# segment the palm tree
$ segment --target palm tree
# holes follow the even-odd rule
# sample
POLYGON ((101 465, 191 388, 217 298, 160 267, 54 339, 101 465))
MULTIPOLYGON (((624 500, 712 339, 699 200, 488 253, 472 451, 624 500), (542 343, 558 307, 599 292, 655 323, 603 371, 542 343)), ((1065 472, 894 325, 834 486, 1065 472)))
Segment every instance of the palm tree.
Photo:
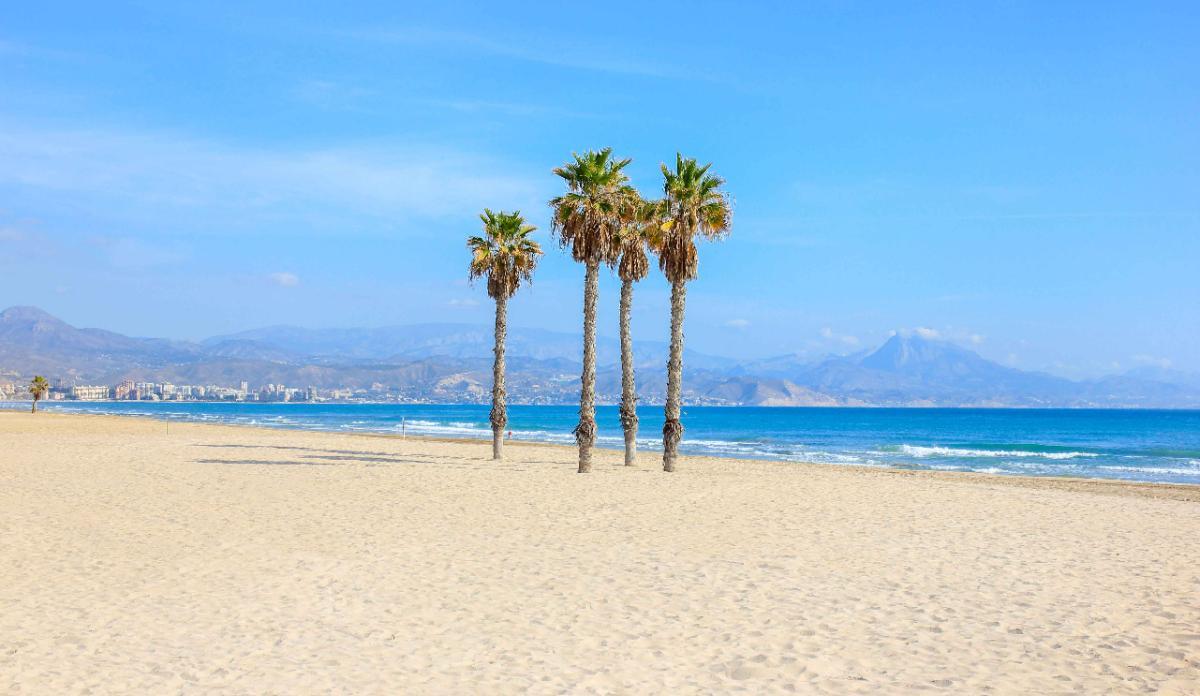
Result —
POLYGON ((563 247, 569 247, 574 260, 585 264, 583 362, 580 399, 579 422, 574 431, 579 450, 578 473, 588 473, 591 469, 591 451, 596 435, 595 410, 595 328, 599 265, 615 262, 622 205, 630 190, 626 183, 628 178, 622 171, 631 160, 613 160, 611 147, 572 155, 573 161, 553 170, 567 183, 568 192, 551 200, 552 226, 563 247))
POLYGON ((507 301, 523 283, 530 282, 535 267, 542 252, 539 244, 529 237, 537 228, 527 224, 519 212, 494 212, 486 208, 480 217, 485 235, 469 237, 467 244, 472 253, 469 271, 469 280, 486 277, 488 295, 495 300, 494 377, 490 418, 493 434, 493 460, 501 460, 504 430, 507 424, 505 377, 505 344, 507 324, 507 301))
POLYGON ((622 393, 619 411, 624 434, 626 466, 636 466, 638 419, 636 411, 637 394, 630 322, 634 283, 644 279, 649 271, 649 260, 647 252, 653 233, 651 226, 657 218, 659 207, 657 202, 644 201, 632 191, 628 199, 624 223, 618 234, 618 247, 619 257, 617 272, 622 284, 621 289, 619 318, 622 379, 622 393))
POLYGON ((662 205, 661 241, 658 248, 659 266, 672 287, 668 379, 663 432, 664 444, 663 467, 666 472, 674 471, 683 429, 680 418, 683 340, 683 324, 686 296, 686 283, 697 276, 698 260, 695 242, 697 235, 713 240, 723 238, 731 229, 732 205, 729 196, 719 188, 725 183, 721 178, 708 173, 711 163, 700 167, 694 159, 677 154, 675 170, 670 170, 664 163, 661 167, 664 178, 664 198, 662 205))
POLYGON ((33 401, 31 413, 36 413, 37 402, 45 397, 49 390, 49 382, 42 376, 36 375, 30 384, 28 390, 32 397, 33 401))

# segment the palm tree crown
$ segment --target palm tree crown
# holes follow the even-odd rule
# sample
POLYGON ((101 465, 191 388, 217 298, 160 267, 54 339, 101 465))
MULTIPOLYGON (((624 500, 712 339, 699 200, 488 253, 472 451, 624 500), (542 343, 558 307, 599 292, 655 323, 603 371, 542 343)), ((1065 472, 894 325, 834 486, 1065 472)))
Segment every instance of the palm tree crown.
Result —
POLYGON ((617 276, 623 281, 639 282, 648 275, 650 266, 648 252, 654 250, 661 239, 661 214, 662 204, 658 201, 645 201, 632 192, 627 203, 626 212, 622 215, 623 223, 617 234, 617 276))
POLYGON ((612 263, 617 253, 616 231, 620 224, 621 211, 633 189, 627 185, 628 179, 623 170, 632 160, 613 160, 611 147, 596 151, 587 151, 581 155, 573 153, 573 161, 552 171, 567 183, 568 192, 549 201, 553 211, 552 227, 564 247, 570 247, 573 259, 578 262, 593 263, 599 262, 612 263))
POLYGON ((473 253, 469 268, 469 280, 486 277, 488 295, 495 299, 511 297, 522 284, 529 282, 542 251, 539 244, 529 237, 537 228, 526 223, 519 211, 509 213, 492 211, 486 208, 480 216, 484 229, 484 236, 473 236, 468 239, 468 247, 473 253))
POLYGON ((36 399, 44 398, 49 389, 49 383, 44 377, 39 375, 34 377, 29 386, 29 393, 36 399))
POLYGON ((662 205, 661 243, 659 250, 659 267, 670 282, 685 282, 696 277, 698 269, 698 258, 695 240, 697 234, 711 240, 721 239, 731 228, 732 206, 729 196, 720 189, 725 180, 708 173, 711 163, 700 167, 694 158, 686 158, 678 154, 674 172, 664 164, 661 168, 664 178, 664 198, 662 205))

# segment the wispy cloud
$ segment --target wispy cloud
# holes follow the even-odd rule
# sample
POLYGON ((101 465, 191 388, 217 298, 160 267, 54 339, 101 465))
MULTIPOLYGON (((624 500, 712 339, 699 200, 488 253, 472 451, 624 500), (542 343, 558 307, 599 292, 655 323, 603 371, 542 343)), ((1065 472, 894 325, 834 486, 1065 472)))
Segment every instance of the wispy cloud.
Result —
POLYGON ((743 318, 734 318, 725 322, 725 326, 736 329, 747 329, 752 323, 748 320, 743 318))
POLYGON ((1146 365, 1166 369, 1171 368, 1174 362, 1169 358, 1144 354, 1133 355, 1131 360, 1140 365, 1146 365))
POLYGON ((102 235, 94 235, 86 239, 88 243, 100 250, 114 268, 147 268, 175 264, 187 259, 188 254, 177 245, 160 245, 129 237, 113 237, 102 235))
POLYGON ((0 55, 11 55, 26 58, 33 58, 57 60, 85 60, 86 57, 78 53, 46 48, 4 39, 0 39, 0 55))
POLYGON ((662 78, 697 78, 695 74, 650 60, 629 58, 627 51, 613 50, 612 46, 593 50, 575 45, 551 45, 543 39, 496 41, 473 33, 418 27, 395 27, 391 28, 365 28, 337 33, 345 38, 403 45, 448 49, 458 52, 467 50, 482 54, 565 68, 662 78))
POLYGON ((6 125, 0 129, 0 186, 18 187, 23 192, 44 194, 48 200, 69 195, 74 202, 95 203, 95 208, 152 221, 204 218, 204 230, 286 228, 289 233, 326 227, 344 233, 394 228, 400 222, 462 215, 486 205, 505 208, 537 205, 543 194, 532 175, 521 175, 519 166, 446 147, 378 142, 303 148, 250 148, 176 135, 96 130, 57 131, 6 125))
POLYGON ((449 111, 471 115, 535 118, 617 119, 626 117, 623 112, 603 113, 577 110, 535 101, 511 101, 492 99, 415 95, 400 87, 385 88, 378 85, 369 88, 350 81, 323 79, 306 79, 297 83, 289 92, 295 100, 326 111, 364 113, 383 113, 401 108, 442 112, 449 111))
POLYGON ((10 242, 21 241, 26 238, 25 232, 14 226, 0 225, 0 242, 10 242))
POLYGON ((344 111, 354 111, 359 109, 364 101, 376 97, 380 93, 376 90, 332 80, 310 79, 302 81, 293 88, 292 93, 294 97, 300 101, 315 105, 324 109, 344 111))
POLYGON ((478 114, 500 114, 508 116, 539 117, 603 118, 611 118, 595 113, 578 111, 535 103, 469 99, 455 99, 424 98, 412 100, 413 103, 465 113, 478 114))

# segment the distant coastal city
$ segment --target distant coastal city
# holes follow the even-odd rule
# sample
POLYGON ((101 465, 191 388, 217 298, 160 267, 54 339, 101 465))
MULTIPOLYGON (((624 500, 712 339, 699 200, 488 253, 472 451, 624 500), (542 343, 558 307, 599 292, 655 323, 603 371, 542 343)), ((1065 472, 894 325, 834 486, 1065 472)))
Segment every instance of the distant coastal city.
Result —
MULTIPOLYGON (((280 384, 266 384, 253 391, 245 380, 235 386, 174 384, 167 382, 148 382, 125 380, 115 386, 66 384, 62 379, 52 384, 46 397, 50 401, 175 401, 280 402, 361 401, 406 401, 382 385, 372 385, 372 389, 318 389, 314 387, 295 388, 280 384)), ((27 384, 18 382, 0 382, 0 400, 30 400, 27 384)))

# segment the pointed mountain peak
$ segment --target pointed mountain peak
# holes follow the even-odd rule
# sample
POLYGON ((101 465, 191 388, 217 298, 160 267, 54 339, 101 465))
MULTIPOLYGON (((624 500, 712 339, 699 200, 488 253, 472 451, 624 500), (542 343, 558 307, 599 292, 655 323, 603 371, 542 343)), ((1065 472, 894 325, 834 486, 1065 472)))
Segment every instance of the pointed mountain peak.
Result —
POLYGON ((43 322, 47 321, 56 322, 62 322, 59 319, 39 308, 31 306, 13 306, 0 313, 0 321, 11 322, 43 322))
POLYGON ((939 337, 938 332, 928 329, 916 329, 911 331, 897 331, 877 349, 862 359, 861 364, 866 367, 890 371, 916 369, 965 360, 983 361, 976 353, 939 337))

